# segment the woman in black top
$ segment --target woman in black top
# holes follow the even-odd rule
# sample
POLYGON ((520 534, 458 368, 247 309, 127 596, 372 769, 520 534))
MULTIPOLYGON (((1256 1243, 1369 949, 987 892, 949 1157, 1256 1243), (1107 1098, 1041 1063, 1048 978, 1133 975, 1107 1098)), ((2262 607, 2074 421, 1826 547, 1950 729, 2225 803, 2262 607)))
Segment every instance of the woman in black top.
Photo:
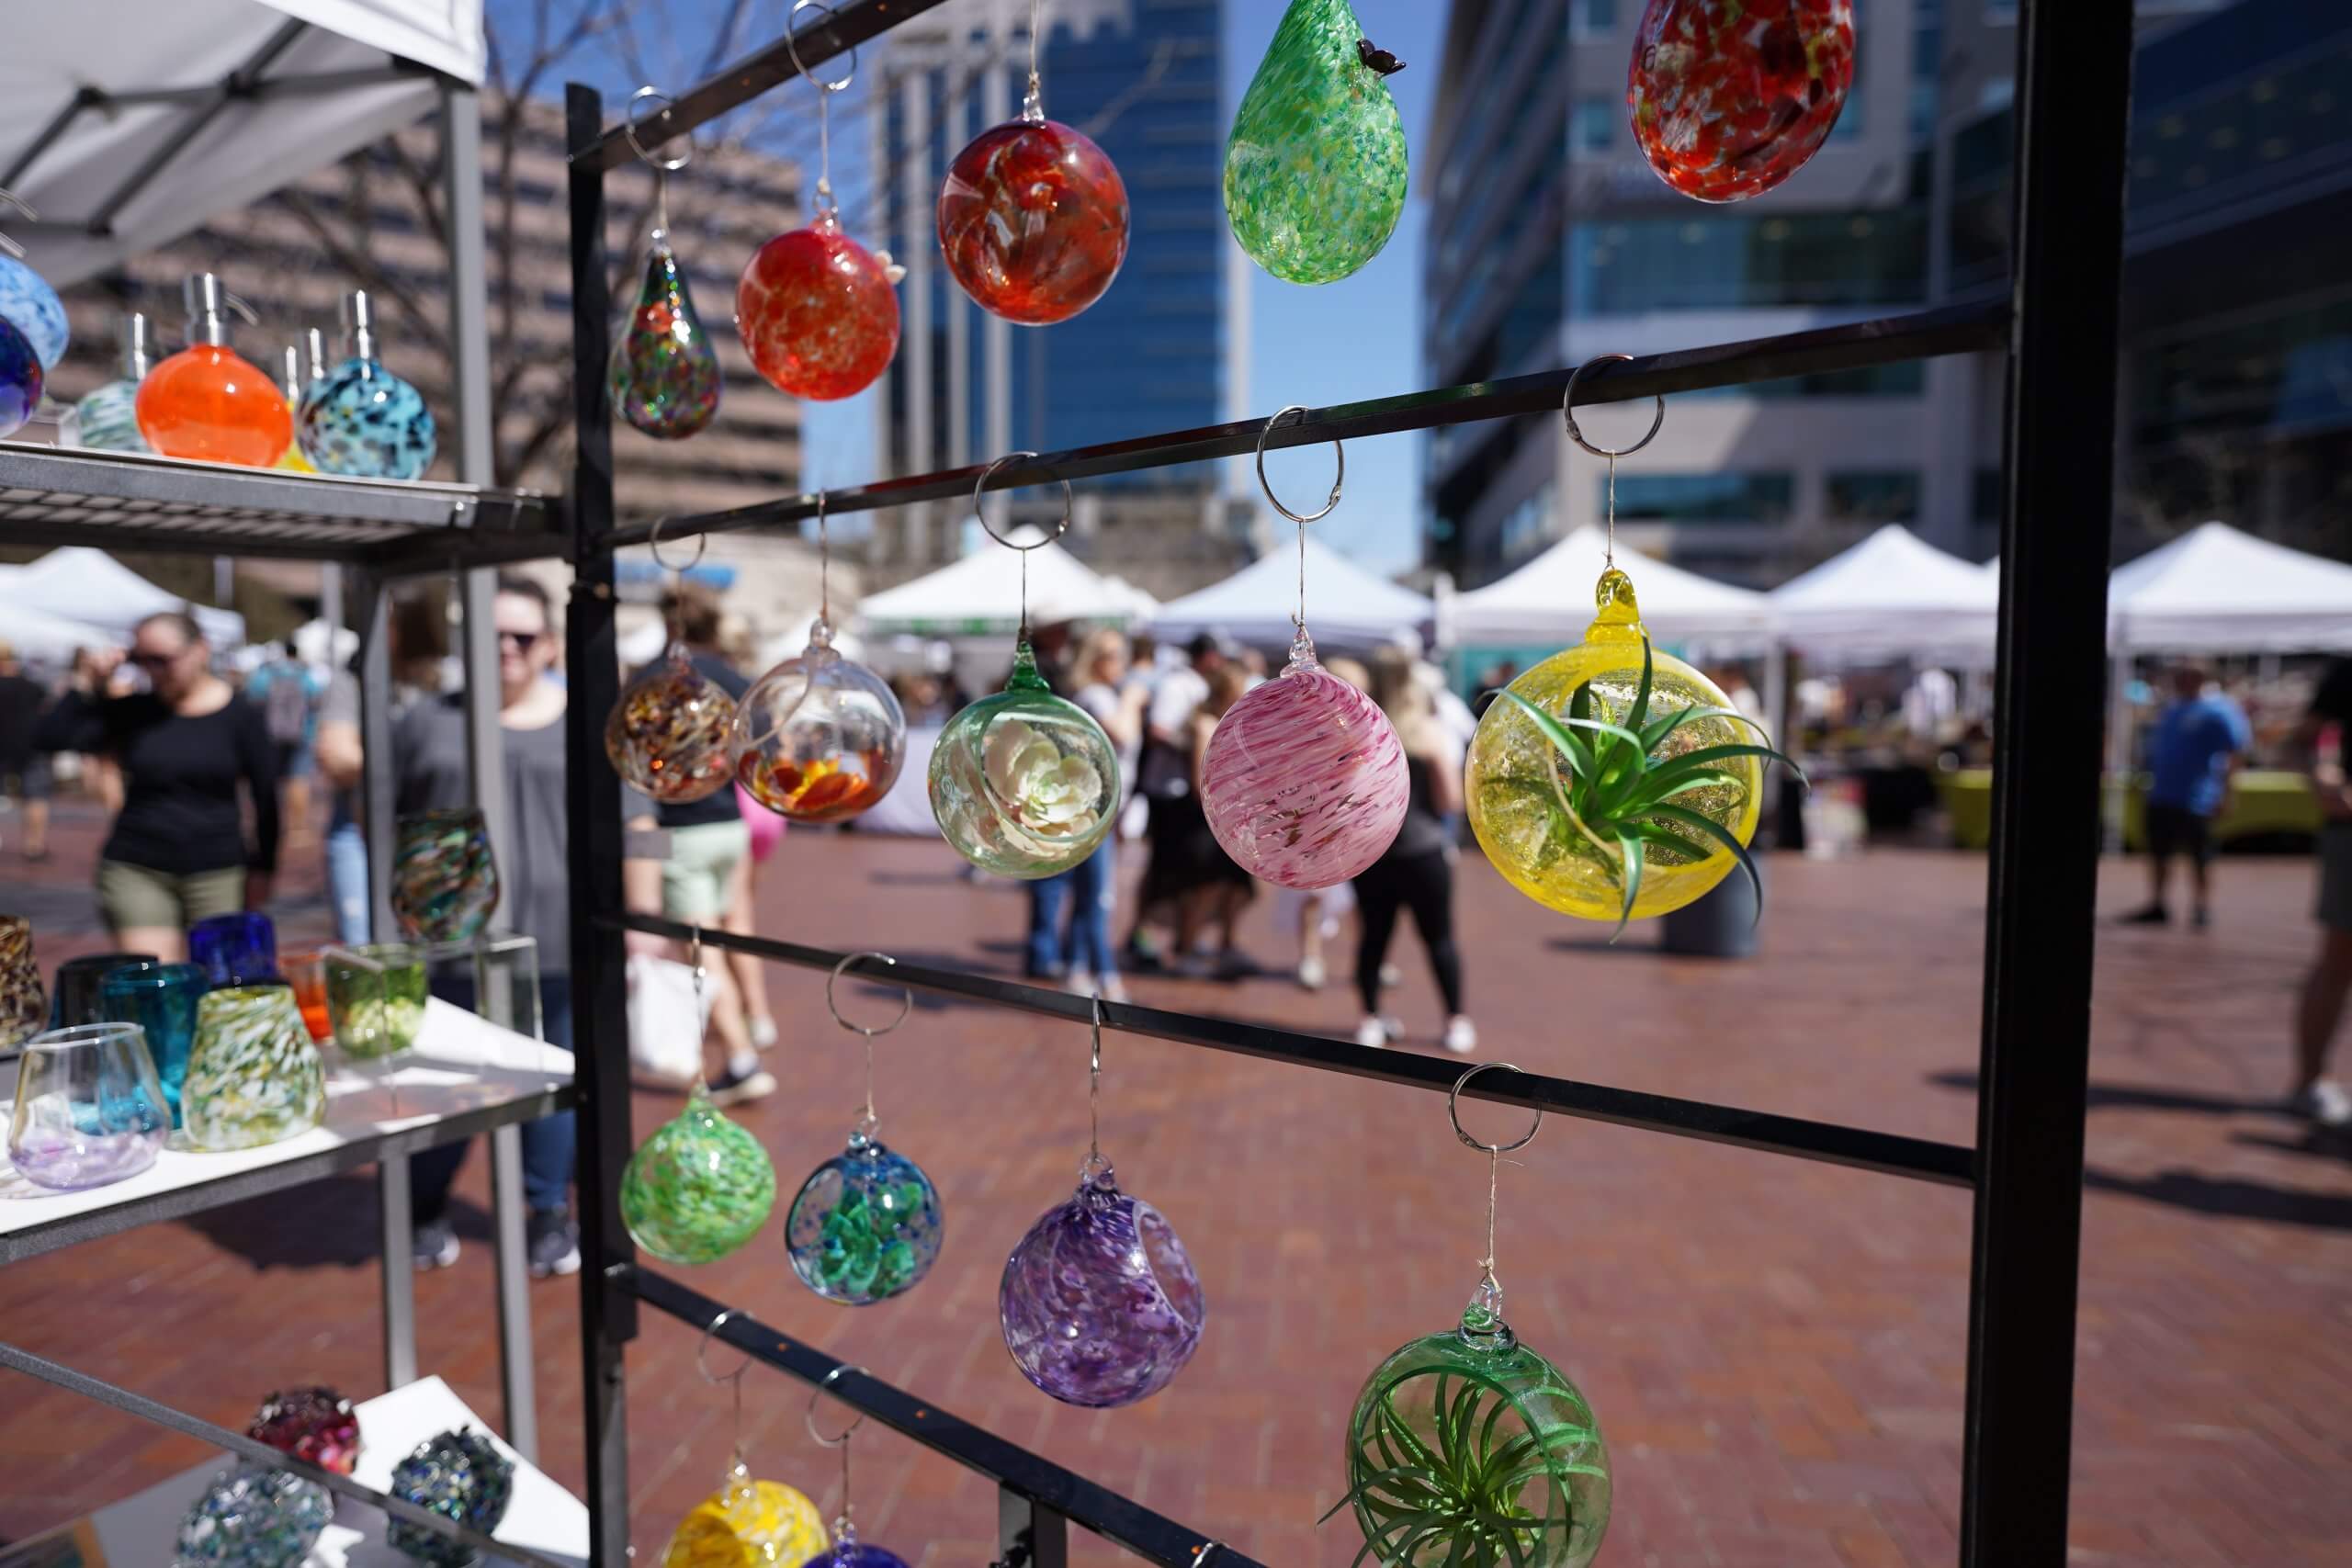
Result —
POLYGON ((185 929, 198 919, 265 904, 276 867, 280 833, 276 759, 264 716, 209 669, 209 650, 197 624, 186 615, 166 611, 138 624, 127 660, 148 677, 150 691, 119 698, 102 694, 119 656, 100 655, 43 718, 34 739, 39 750, 106 753, 119 761, 124 783, 123 803, 101 853, 96 880, 99 906, 117 946, 177 963, 186 957, 185 929), (255 841, 246 843, 239 784, 250 799, 255 841))
POLYGON ((1476 1048, 1476 1032, 1464 1013, 1461 964, 1453 931, 1454 840, 1445 821, 1462 808, 1458 764, 1436 720, 1428 694, 1417 685, 1412 660, 1399 649, 1385 649, 1374 660, 1371 694, 1387 714, 1404 746, 1410 784, 1407 813, 1396 837, 1384 855, 1353 881, 1361 921, 1356 978, 1365 1014, 1356 1034, 1360 1044, 1377 1046, 1396 1041, 1401 1026, 1378 1015, 1379 976, 1400 911, 1408 908, 1423 941, 1448 1016, 1442 1040, 1448 1050, 1465 1054, 1476 1048))

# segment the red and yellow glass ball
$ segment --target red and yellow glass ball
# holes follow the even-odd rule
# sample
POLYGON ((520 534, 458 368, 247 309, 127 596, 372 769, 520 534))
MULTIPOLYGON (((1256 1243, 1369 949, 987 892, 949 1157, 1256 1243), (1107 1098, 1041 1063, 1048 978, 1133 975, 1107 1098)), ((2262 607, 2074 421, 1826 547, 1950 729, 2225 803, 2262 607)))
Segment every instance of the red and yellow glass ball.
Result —
POLYGON ((1628 75, 1627 105, 1634 139, 1660 179, 1685 195, 1713 203, 1744 199, 1775 187, 1809 161, 1829 134, 1852 86, 1856 51, 1852 0, 1650 0, 1636 30, 1628 75))
POLYGON ((1129 205, 1124 183, 1114 164, 1091 140, 1069 127, 1051 120, 1014 119, 981 133, 956 157, 937 201, 937 235, 948 269, 973 300, 992 313, 1019 324, 1042 325, 1065 321, 1087 309, 1108 289, 1123 264, 1129 243, 1129 205))
POLYGON ((884 372, 895 353, 900 333, 900 310, 894 286, 902 271, 842 231, 835 212, 822 210, 808 227, 776 235, 756 252, 740 277, 737 298, 738 330, 758 372, 786 394, 820 400, 842 400, 866 389, 884 372))
POLYGON ((135 418, 149 446, 164 456, 264 468, 275 466, 293 444, 293 422, 283 389, 272 378, 226 346, 200 342, 162 361, 141 384, 134 403, 135 418))

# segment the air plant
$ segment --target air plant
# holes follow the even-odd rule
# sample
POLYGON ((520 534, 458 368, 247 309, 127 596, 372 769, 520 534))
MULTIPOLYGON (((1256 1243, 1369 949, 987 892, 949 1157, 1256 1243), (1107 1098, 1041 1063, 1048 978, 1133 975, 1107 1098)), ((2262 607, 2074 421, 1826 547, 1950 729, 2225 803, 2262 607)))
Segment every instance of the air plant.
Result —
POLYGON ((1747 716, 1730 708, 1693 703, 1655 719, 1649 715, 1654 671, 1651 644, 1644 637, 1640 684, 1622 724, 1594 715, 1599 702, 1589 681, 1574 690, 1566 716, 1554 714, 1507 687, 1497 694, 1522 709, 1552 744, 1547 761, 1553 792, 1568 822, 1590 845, 1622 888, 1622 910, 1612 943, 1631 919, 1650 852, 1664 851, 1670 864, 1703 856, 1718 846, 1731 852, 1755 889, 1758 919, 1764 895, 1760 877, 1747 847, 1724 824, 1676 799, 1704 788, 1740 788, 1743 781, 1724 767, 1747 757, 1784 763, 1804 782, 1803 768, 1768 744, 1731 743, 1669 749, 1679 730, 1692 721, 1715 717, 1765 733, 1747 716))

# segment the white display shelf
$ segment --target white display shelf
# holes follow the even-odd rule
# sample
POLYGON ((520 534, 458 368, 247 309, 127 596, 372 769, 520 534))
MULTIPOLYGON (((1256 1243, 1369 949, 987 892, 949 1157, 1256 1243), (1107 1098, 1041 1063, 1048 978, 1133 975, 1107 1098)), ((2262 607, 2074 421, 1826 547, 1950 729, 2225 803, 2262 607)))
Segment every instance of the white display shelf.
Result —
MULTIPOLYGON (((357 1405, 362 1446, 352 1479, 377 1491, 389 1491, 393 1466, 423 1441, 443 1431, 468 1427, 486 1435, 515 1467, 512 1501, 493 1537, 555 1560, 586 1564, 589 1535, 587 1509, 581 1502, 513 1450, 438 1378, 429 1376, 357 1405)), ((171 1562, 179 1522, 211 1478, 235 1461, 223 1452, 207 1462, 12 1551, 35 1552, 52 1542, 74 1542, 80 1555, 55 1558, 88 1568, 150 1568, 171 1562)), ((416 1562, 385 1544, 385 1515, 366 1505, 338 1496, 334 1519, 302 1563, 302 1568, 416 1568, 416 1562)))
MULTIPOLYGON (((222 1155, 188 1150, 180 1133, 149 1169, 127 1180, 78 1192, 54 1192, 20 1177, 0 1150, 0 1265, 151 1223, 170 1220, 476 1134, 505 1124, 529 1122, 572 1104, 571 1054, 490 1022, 436 998, 430 999, 417 1046, 390 1068, 365 1073, 347 1067, 329 1046, 328 1103, 323 1125, 277 1144, 222 1155)), ((12 1111, 17 1064, 0 1064, 0 1126, 12 1111)))

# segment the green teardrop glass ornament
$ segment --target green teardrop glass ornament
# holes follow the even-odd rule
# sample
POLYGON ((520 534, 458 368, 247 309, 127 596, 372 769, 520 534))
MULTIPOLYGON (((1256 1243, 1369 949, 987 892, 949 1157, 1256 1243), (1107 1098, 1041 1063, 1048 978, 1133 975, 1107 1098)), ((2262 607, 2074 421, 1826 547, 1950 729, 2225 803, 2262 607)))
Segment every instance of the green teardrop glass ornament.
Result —
POLYGON ((705 428, 718 412, 721 389, 721 372, 712 342, 701 324, 682 270, 663 231, 654 231, 644 283, 628 323, 615 344, 608 369, 608 384, 614 405, 633 427, 659 440, 684 439, 705 428))
POLYGON ((1386 245, 1403 211, 1408 191, 1408 152, 1402 118, 1383 78, 1402 66, 1369 43, 1347 0, 1292 0, 1237 113, 1225 156, 1224 197, 1231 230, 1246 253, 1277 279, 1306 285, 1337 282, 1362 268, 1386 245))

